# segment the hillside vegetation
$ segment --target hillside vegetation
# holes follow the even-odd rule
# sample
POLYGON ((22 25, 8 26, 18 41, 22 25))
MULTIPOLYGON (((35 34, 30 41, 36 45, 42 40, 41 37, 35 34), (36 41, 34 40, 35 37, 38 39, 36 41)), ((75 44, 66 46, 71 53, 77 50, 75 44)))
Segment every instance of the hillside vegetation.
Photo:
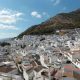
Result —
POLYGON ((50 34, 54 34, 56 30, 67 29, 69 29, 80 28, 80 9, 67 13, 61 13, 49 19, 44 22, 43 22, 40 24, 32 26, 20 34, 18 37, 22 37, 24 35, 40 35, 47 34, 45 35, 50 34))

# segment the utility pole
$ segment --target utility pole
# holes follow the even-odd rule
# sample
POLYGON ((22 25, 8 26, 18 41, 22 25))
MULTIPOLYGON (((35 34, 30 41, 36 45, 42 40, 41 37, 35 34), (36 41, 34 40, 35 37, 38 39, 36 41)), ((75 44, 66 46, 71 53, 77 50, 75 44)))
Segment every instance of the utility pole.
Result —
POLYGON ((48 73, 49 77, 49 80, 51 80, 50 68, 51 66, 49 63, 48 67, 49 75, 48 73))

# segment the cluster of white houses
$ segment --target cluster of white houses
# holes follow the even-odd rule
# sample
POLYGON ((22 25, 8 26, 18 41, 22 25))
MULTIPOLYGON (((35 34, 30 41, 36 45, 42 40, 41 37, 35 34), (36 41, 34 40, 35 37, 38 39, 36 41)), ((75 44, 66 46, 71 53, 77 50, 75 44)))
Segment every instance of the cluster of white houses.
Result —
MULTIPOLYGON (((69 34, 61 36, 63 35, 49 35, 45 36, 47 35, 35 36, 37 35, 33 36, 30 35, 26 36, 24 34, 23 38, 19 39, 16 39, 10 42, 11 46, 7 46, 3 47, 0 46, 0 59, 2 59, 4 57, 5 60, 2 61, 7 61, 11 60, 12 61, 14 60, 16 67, 17 65, 18 70, 21 74, 24 79, 27 80, 49 80, 49 79, 51 80, 55 78, 55 80, 62 80, 62 76, 63 70, 61 70, 62 68, 63 63, 66 63, 67 60, 69 60, 78 68, 80 69, 80 37, 77 37, 80 35, 76 35, 76 33, 74 34, 69 35, 71 34, 69 34), (9 54, 7 54, 8 59, 7 60, 5 56, 4 55, 9 52, 9 54), (7 49, 7 53, 6 51, 7 49), (67 56, 67 59, 66 58, 67 56)), ((23 79, 18 75, 14 74, 14 75, 20 78, 21 79, 16 78, 18 79, 11 79, 14 80, 18 80, 23 79)), ((11 74, 13 75, 14 70, 13 72, 11 74)), ((8 73, 9 75, 10 73, 8 73)), ((0 78, 1 80, 1 76, 0 78)))

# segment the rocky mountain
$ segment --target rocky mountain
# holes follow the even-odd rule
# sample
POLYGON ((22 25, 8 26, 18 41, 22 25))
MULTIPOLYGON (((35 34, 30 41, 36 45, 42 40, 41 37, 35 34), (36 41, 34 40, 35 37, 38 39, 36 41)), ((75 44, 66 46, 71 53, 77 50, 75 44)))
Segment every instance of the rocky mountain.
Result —
POLYGON ((20 34, 18 37, 22 37, 24 35, 40 35, 47 34, 45 35, 50 34, 54 34, 56 30, 69 29, 80 28, 80 9, 67 13, 62 13, 58 14, 55 16, 49 19, 44 22, 43 22, 40 24, 32 26, 20 34))

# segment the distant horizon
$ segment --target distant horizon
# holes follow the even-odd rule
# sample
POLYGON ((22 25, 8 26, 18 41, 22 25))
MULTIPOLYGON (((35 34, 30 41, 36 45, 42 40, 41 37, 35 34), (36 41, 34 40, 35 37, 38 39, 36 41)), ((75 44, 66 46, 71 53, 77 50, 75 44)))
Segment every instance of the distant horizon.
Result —
POLYGON ((22 0, 18 1, 14 0, 6 0, 8 1, 3 0, 1 1, 0 2, 0 39, 11 38, 18 36, 20 33, 24 31, 30 27, 34 25, 39 24, 52 17, 59 13, 65 13, 70 12, 75 10, 80 9, 80 1, 78 0, 79 1, 73 0, 43 0, 45 1, 41 0, 22 0))

